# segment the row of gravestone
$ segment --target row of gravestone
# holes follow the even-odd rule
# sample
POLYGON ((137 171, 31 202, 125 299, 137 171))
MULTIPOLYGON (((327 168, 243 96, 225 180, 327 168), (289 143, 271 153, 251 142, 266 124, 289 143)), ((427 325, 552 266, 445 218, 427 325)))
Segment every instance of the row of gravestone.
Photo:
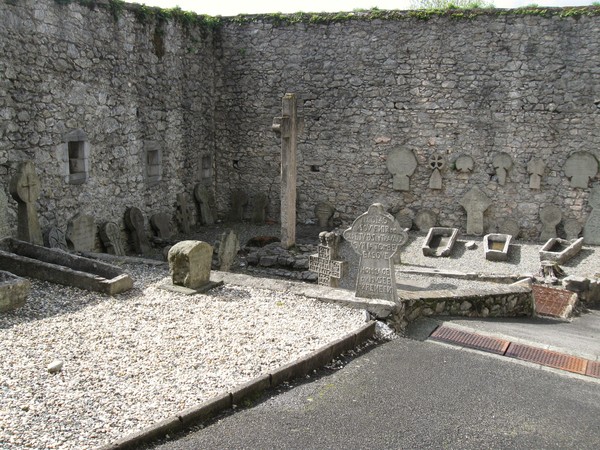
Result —
MULTIPOLYGON (((589 181, 595 178, 598 172, 598 161, 594 155, 585 151, 578 151, 571 154, 566 161, 563 169, 565 176, 569 178, 571 187, 578 188, 588 188, 589 181)), ((387 160, 387 167, 393 178, 393 190, 406 191, 410 190, 410 178, 416 170, 418 164, 414 153, 408 149, 396 148, 389 152, 387 160)), ((508 153, 500 152, 491 160, 499 185, 505 185, 509 171, 513 166, 513 159, 508 153)), ((440 154, 434 154, 429 157, 427 165, 432 171, 429 183, 430 189, 442 189, 442 180, 441 171, 446 165, 446 158, 440 154)), ((546 164, 542 159, 532 158, 528 163, 526 168, 529 176, 529 188, 534 189, 541 189, 541 181, 546 169, 546 164)), ((471 174, 474 167, 474 159, 468 155, 460 154, 454 162, 454 169, 458 172, 464 174, 471 174)))

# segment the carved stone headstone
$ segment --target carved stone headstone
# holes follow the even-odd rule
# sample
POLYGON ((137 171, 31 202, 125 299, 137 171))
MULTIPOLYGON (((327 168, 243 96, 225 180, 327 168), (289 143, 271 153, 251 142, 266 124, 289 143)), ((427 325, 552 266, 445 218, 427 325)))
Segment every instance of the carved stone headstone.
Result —
POLYGON ((321 230, 327 230, 333 228, 333 216, 335 212, 335 207, 328 202, 319 202, 314 209, 315 216, 317 217, 318 225, 321 230))
POLYGON ((339 287, 339 283, 344 273, 346 262, 338 260, 338 254, 340 237, 337 233, 322 231, 319 235, 318 253, 309 257, 309 270, 317 273, 318 277, 318 284, 331 287, 339 287))
POLYGON ((407 214, 402 212, 398 212, 394 216, 396 220, 402 228, 406 230, 410 230, 412 228, 413 224, 413 219, 407 214))
POLYGON ((493 202, 477 187, 473 187, 459 202, 467 212, 467 218, 466 235, 483 235, 484 230, 483 221, 483 217, 484 213, 493 202))
POLYGON ((239 239, 235 231, 231 230, 227 232, 222 233, 219 246, 218 253, 219 270, 229 272, 234 262, 236 256, 240 248, 239 239))
POLYGON ((419 231, 424 232, 428 232, 430 228, 435 227, 437 223, 437 214, 433 211, 429 209, 422 209, 415 215, 414 223, 419 231))
POLYGON ((472 173, 474 166, 474 162, 473 158, 469 155, 461 154, 455 161, 455 167, 456 171, 462 174, 468 174, 472 173))
POLYGON ((132 240, 132 246, 135 252, 135 253, 145 255, 149 253, 150 249, 145 227, 145 222, 143 214, 139 208, 135 207, 129 207, 125 213, 125 222, 126 228, 130 231, 130 235, 132 240))
POLYGON ((511 236, 516 240, 520 233, 520 227, 517 221, 513 219, 501 219, 503 220, 498 220, 497 225, 497 230, 499 234, 503 234, 511 236))
POLYGON ((17 239, 39 245, 43 245, 43 239, 38 219, 35 203, 39 197, 41 189, 40 181, 36 174, 34 165, 31 161, 27 161, 20 164, 17 170, 17 174, 11 179, 9 186, 9 191, 18 204, 17 220, 18 220, 17 235, 17 239))
POLYGON ((297 136, 302 130, 302 121, 298 118, 297 111, 297 105, 296 94, 286 93, 282 100, 282 116, 274 118, 272 130, 280 135, 281 139, 281 217, 281 245, 285 248, 289 248, 295 245, 296 233, 296 194, 297 172, 297 136))
POLYGON ((532 158, 529 162, 527 166, 527 171, 529 175, 529 185, 530 189, 540 189, 541 185, 541 179, 544 173, 546 166, 543 160, 536 158, 532 158))
POLYGON ((596 184, 592 188, 589 195, 588 202, 592 209, 584 227, 583 238, 584 236, 584 242, 589 245, 600 245, 600 185, 596 184))
POLYGON ((260 224, 264 224, 266 220, 266 210, 268 202, 268 198, 266 194, 262 193, 259 193, 254 196, 253 201, 252 219, 253 223, 260 224))
POLYGON ((158 238, 163 239, 170 239, 172 236, 171 219, 169 215, 165 213, 155 213, 150 218, 150 223, 153 230, 158 238))
POLYGON ((360 256, 360 260, 357 278, 356 291, 356 297, 375 298, 383 299, 397 301, 397 293, 394 269, 392 259, 401 246, 407 241, 408 235, 400 226, 391 215, 386 212, 382 204, 377 203, 370 206, 367 212, 357 218, 349 229, 344 232, 344 238, 349 241, 352 247, 360 256))
POLYGON ((209 192, 206 187, 201 184, 197 184, 194 190, 194 196, 199 208, 200 213, 201 221, 203 225, 213 225, 215 222, 212 210, 212 205, 211 196, 209 192))
POLYGON ((68 245, 66 239, 65 232, 57 227, 51 227, 46 234, 46 244, 49 248, 58 249, 65 251, 68 251, 68 245))
POLYGON ((540 241, 546 241, 552 238, 557 238, 556 227, 560 222, 562 218, 562 214, 561 210, 556 206, 552 205, 548 205, 540 209, 540 220, 542 223, 542 228, 540 236, 540 241))
POLYGON ((94 218, 92 216, 78 213, 70 221, 67 226, 66 237, 67 243, 69 248, 74 251, 90 252, 95 248, 97 228, 94 218))
POLYGON ((387 167, 389 171, 393 176, 393 189, 399 191, 408 191, 410 188, 410 176, 415 172, 417 165, 417 160, 413 152, 407 149, 396 148, 390 151, 387 158, 387 167))
POLYGON ((508 153, 502 152, 493 157, 492 164, 495 170, 499 185, 505 185, 508 171, 513 165, 512 157, 508 153))
POLYGON ((579 151, 571 154, 567 160, 564 167, 564 173, 570 180, 571 187, 582 188, 587 188, 590 179, 594 178, 598 172, 598 162, 595 156, 589 152, 579 151))
POLYGON ((176 215, 180 226, 182 231, 185 235, 189 235, 191 232, 191 225, 193 221, 190 205, 188 204, 187 195, 182 193, 176 195, 177 207, 177 211, 176 215))
POLYGON ((213 249, 208 243, 201 241, 186 240, 188 241, 181 241, 170 248, 168 255, 169 266, 173 284, 191 289, 198 289, 209 283, 213 249))
POLYGON ((572 240, 578 239, 581 232, 583 228, 580 222, 575 219, 571 219, 564 221, 563 226, 567 240, 571 241, 572 240))
POLYGON ((432 174, 430 178, 429 185, 430 189, 438 190, 442 189, 442 180, 441 171, 445 166, 445 159, 442 155, 438 154, 434 154, 429 158, 428 163, 428 167, 432 170, 432 174))
POLYGON ((4 188, 0 186, 0 239, 11 235, 10 230, 8 224, 6 213, 8 206, 7 196, 4 191, 4 188))
POLYGON ((248 197, 245 191, 240 190, 236 190, 231 192, 231 208, 229 216, 229 222, 241 222, 244 217, 244 211, 248 203, 248 197))
POLYGON ((114 255, 121 256, 125 255, 124 247, 121 236, 120 228, 116 223, 112 222, 106 222, 101 225, 100 230, 100 236, 103 243, 106 248, 108 253, 114 255))

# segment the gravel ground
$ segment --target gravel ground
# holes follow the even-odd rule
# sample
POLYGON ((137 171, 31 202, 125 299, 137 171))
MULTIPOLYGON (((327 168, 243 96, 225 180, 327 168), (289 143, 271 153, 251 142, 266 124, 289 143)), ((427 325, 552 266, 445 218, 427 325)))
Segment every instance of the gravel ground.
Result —
POLYGON ((363 312, 278 292, 227 286, 215 289, 206 295, 187 296, 156 289, 169 278, 166 269, 160 267, 124 266, 136 281, 132 291, 113 297, 32 280, 32 291, 25 308, 0 316, 0 449, 77 449, 98 447, 126 434, 142 429, 181 410, 191 407, 268 371, 290 362, 358 328, 366 320, 363 312), (50 374, 46 367, 55 360, 63 361, 61 373, 50 374))

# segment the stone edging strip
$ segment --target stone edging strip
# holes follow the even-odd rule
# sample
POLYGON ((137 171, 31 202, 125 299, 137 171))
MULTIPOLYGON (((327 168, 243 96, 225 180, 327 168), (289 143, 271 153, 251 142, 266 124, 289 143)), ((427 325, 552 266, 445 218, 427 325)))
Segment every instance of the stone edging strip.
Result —
POLYGON ((283 366, 267 374, 259 376, 248 382, 237 387, 230 392, 222 394, 199 405, 183 411, 173 416, 163 420, 143 430, 131 434, 98 449, 101 450, 132 449, 144 444, 210 419, 219 413, 230 408, 246 399, 253 399, 267 390, 275 387, 286 381, 304 376, 316 369, 320 368, 342 353, 353 349, 375 335, 376 321, 370 321, 359 329, 289 364, 283 366))

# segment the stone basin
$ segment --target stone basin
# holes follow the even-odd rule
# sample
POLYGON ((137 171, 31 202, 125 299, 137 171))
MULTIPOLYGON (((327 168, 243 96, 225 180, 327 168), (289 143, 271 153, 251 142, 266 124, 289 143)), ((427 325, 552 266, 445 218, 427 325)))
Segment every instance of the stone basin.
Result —
POLYGON ((510 246, 512 236, 507 234, 493 233, 484 236, 483 240, 485 259, 492 261, 506 261, 508 258, 508 253, 510 246))
POLYGON ((424 256, 439 257, 445 257, 449 256, 456 241, 458 234, 458 228, 436 227, 431 227, 425 239, 422 249, 424 256))
POLYGON ((542 261, 551 261, 562 264, 569 260, 579 253, 583 245, 584 237, 571 241, 559 238, 550 238, 539 251, 540 259, 542 261))
POLYGON ((30 291, 30 283, 28 280, 15 275, 9 272, 4 271, 0 271, 0 313, 16 309, 24 305, 27 297, 30 291))

